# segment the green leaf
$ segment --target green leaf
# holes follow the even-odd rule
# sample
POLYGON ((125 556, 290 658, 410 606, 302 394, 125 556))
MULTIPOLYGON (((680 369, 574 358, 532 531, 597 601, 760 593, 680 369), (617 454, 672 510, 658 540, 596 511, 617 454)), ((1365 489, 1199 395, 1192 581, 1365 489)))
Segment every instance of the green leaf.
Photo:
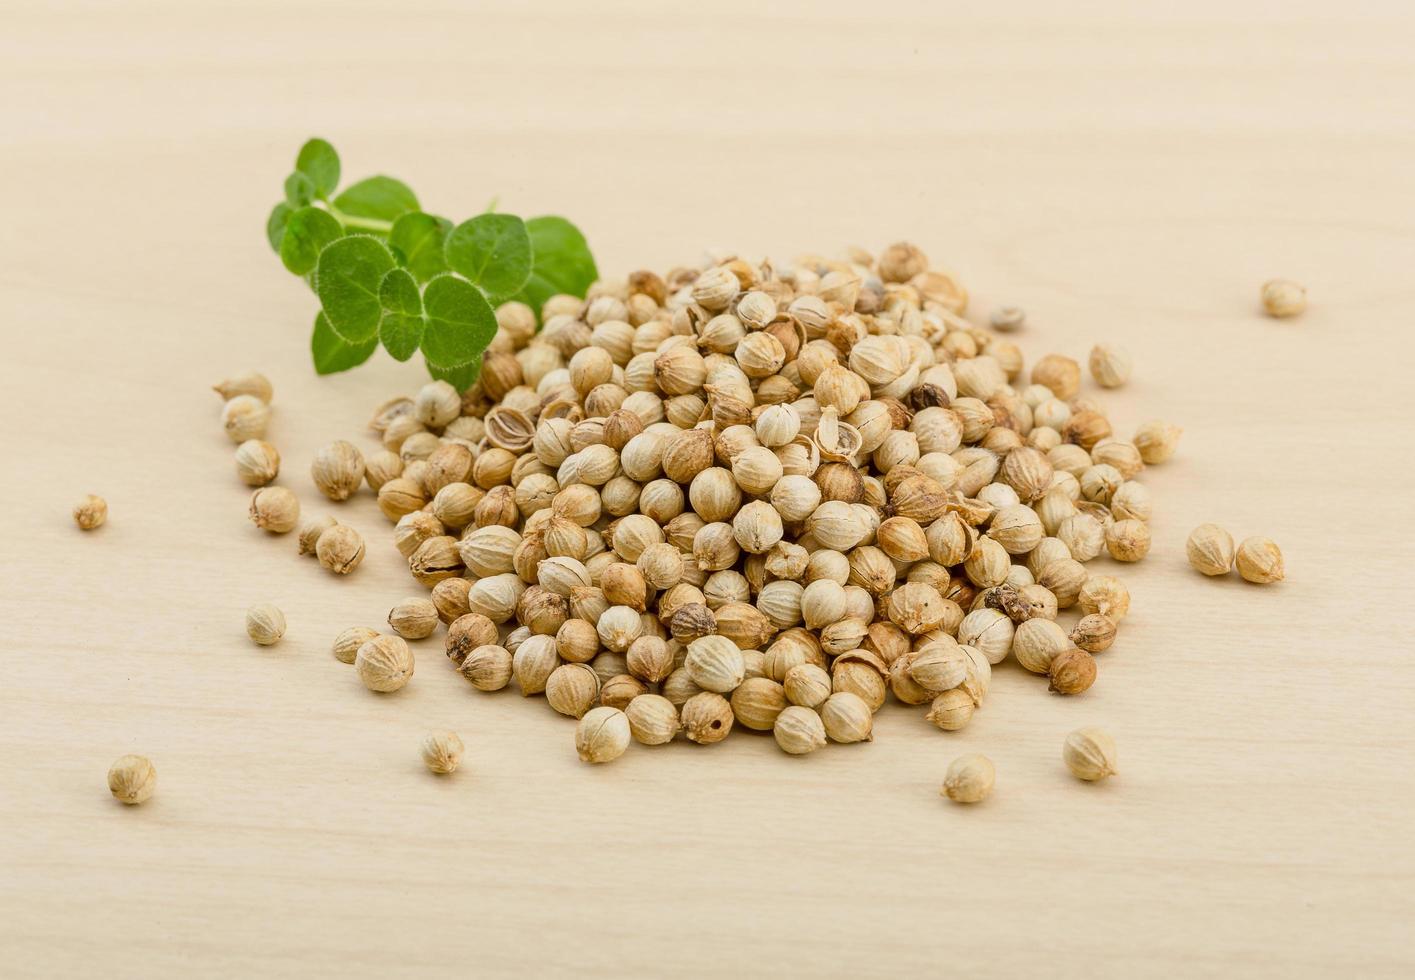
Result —
POLYGON ((451 225, 447 220, 415 210, 402 215, 395 220, 389 238, 389 244, 401 265, 408 269, 419 282, 426 282, 447 269, 443 255, 443 244, 451 225))
POLYGON ((598 278, 597 268, 585 238, 571 222, 558 216, 544 216, 530 219, 526 223, 532 245, 534 260, 531 276, 517 298, 527 303, 538 315, 547 298, 562 293, 583 297, 591 284, 598 278))
POLYGON ((316 316, 311 342, 311 351, 317 374, 324 375, 344 371, 362 364, 369 358, 378 345, 377 337, 357 344, 349 344, 334 332, 323 312, 316 316))
POLYGON ((417 282, 406 269, 394 268, 385 275, 380 286, 380 299, 384 310, 379 329, 379 338, 392 357, 400 361, 406 361, 419 349, 425 330, 425 320, 422 314, 422 301, 417 282))
POLYGON ((331 144, 321 138, 312 138, 303 145, 297 157, 296 170, 308 177, 311 182, 315 195, 321 199, 327 199, 337 186, 339 180, 341 167, 338 155, 331 144))
POLYGON ((377 335, 382 314, 379 290, 383 278, 394 265, 393 256, 379 240, 367 235, 350 235, 333 241, 320 252, 315 271, 315 289, 332 331, 349 344, 362 344, 377 335))
POLYGON ((426 286, 423 299, 427 322, 422 342, 422 350, 430 364, 444 370, 466 366, 478 358, 494 337, 497 327, 494 311, 483 293, 467 281, 451 274, 446 274, 433 278, 426 286))
POLYGON ((418 201, 411 189, 398 180, 384 176, 374 176, 353 184, 337 196, 332 203, 336 209, 348 215, 385 221, 392 221, 405 213, 419 209, 418 201))
POLYGON ((286 200, 290 207, 297 209, 309 205, 314 200, 315 194, 314 184, 309 177, 298 171, 294 171, 285 179, 284 188, 286 200))
POLYGON ((436 379, 445 380, 451 384, 460 392, 464 392, 477 382, 479 377, 483 361, 482 356, 478 355, 471 363, 458 368, 446 369, 435 367, 430 360, 424 360, 431 376, 436 379))
POLYGON ((519 217, 505 214, 485 213, 460 224, 447 235, 444 250, 448 266, 482 289, 492 298, 511 297, 526 286, 532 267, 532 245, 526 225, 519 217))
POLYGON ((276 253, 280 253, 287 223, 292 211, 288 204, 281 202, 273 208, 267 220, 266 229, 267 237, 272 248, 276 253))
POLYGON ((344 234, 343 226, 325 210, 312 206, 306 206, 293 213, 288 220, 280 251, 282 261, 288 270, 297 275, 306 275, 315 269, 320 254, 324 247, 344 234))

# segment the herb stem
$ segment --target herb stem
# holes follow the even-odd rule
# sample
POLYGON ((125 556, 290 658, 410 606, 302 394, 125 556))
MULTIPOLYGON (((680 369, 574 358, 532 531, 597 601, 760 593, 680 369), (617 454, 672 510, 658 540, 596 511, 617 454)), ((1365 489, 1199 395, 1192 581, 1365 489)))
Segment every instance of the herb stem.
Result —
POLYGON ((337 219, 347 228, 386 234, 390 232, 393 222, 377 219, 349 215, 344 213, 330 204, 329 209, 332 215, 337 219))

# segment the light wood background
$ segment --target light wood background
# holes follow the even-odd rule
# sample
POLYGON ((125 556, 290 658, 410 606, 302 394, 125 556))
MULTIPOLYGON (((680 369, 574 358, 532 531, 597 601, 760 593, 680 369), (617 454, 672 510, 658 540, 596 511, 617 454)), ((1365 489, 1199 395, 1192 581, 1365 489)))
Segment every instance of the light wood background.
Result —
POLYGON ((920 4, 388 3, 5 2, 0 44, 3 201, 0 536, 0 973, 12 976, 606 975, 1411 976, 1415 881, 1415 671, 1407 594, 1415 546, 1409 406, 1415 224, 1415 16, 1405 3, 920 4), (1091 693, 1062 700, 1010 665, 965 733, 940 734, 917 711, 886 707, 874 743, 788 759, 763 737, 631 752, 608 768, 577 763, 570 723, 536 700, 475 694, 447 666, 439 637, 417 644, 417 678, 398 696, 373 696, 327 650, 339 628, 381 622, 393 600, 417 593, 368 494, 337 511, 369 538, 369 560, 344 582, 249 525, 210 383, 250 367, 276 383, 274 439, 308 512, 326 511, 306 472, 313 449, 338 436, 361 441, 372 404, 421 384, 420 369, 384 358, 346 377, 316 379, 305 348, 315 302, 267 250, 262 225, 301 140, 314 133, 335 141, 350 176, 382 171, 408 179, 431 209, 465 217, 497 194, 506 210, 571 215, 586 231, 608 275, 693 260, 709 245, 780 256, 913 239, 974 289, 974 316, 1005 300, 1029 310, 1024 350, 1081 355, 1103 337, 1133 349, 1135 382, 1105 400, 1123 432, 1154 416, 1186 427, 1179 458, 1144 475, 1157 500, 1151 559, 1122 573, 1135 603, 1091 693), (1290 578, 1272 589, 1202 579, 1184 564, 1183 539, 1202 520, 1279 541, 1290 578), (1058 761, 1063 735, 1084 723, 1109 727, 1120 744, 1121 775, 1103 786, 1076 783, 1058 761), (975 750, 997 761, 995 798, 969 810, 937 798, 948 761, 975 750), (160 789, 146 807, 122 809, 104 787, 108 763, 131 750, 154 759, 160 789), (446 725, 467 741, 465 770, 446 780, 420 770, 418 738, 446 725), (1309 314, 1279 323, 1257 313, 1258 284, 1280 274, 1310 286, 1309 314), (245 641, 242 610, 268 598, 288 613, 288 639, 268 652, 245 641), (87 491, 111 502, 109 526, 81 535, 68 510, 87 491))

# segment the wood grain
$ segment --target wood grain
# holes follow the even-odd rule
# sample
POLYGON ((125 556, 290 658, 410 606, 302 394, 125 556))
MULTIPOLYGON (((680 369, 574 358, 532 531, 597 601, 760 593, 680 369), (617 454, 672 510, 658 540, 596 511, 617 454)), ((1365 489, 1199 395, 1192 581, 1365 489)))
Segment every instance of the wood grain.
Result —
POLYGON ((206 2, 7 3, 0 52, 6 185, 0 402, 6 463, 1 483, 0 972, 15 976, 551 975, 1410 976, 1415 877, 1411 637, 1403 587, 1415 549, 1407 398, 1415 260, 1414 15, 1406 4, 1191 2, 1164 14, 1125 3, 715 5, 206 2), (261 226, 298 142, 316 132, 337 142, 349 173, 393 172, 444 214, 470 214, 496 194, 508 210, 571 214, 587 231, 607 273, 694 260, 707 245, 781 256, 912 238, 975 290, 974 315, 1003 300, 1028 309, 1028 356, 1113 339, 1134 351, 1136 381, 1105 400, 1122 431, 1159 416, 1186 427, 1179 458, 1144 475, 1157 500, 1152 557, 1123 575, 1134 609, 1087 696, 1060 700, 1013 666, 998 669, 991 699, 965 732, 947 737, 902 707, 881 712, 876 742, 794 759, 745 734, 707 751, 681 743, 592 769, 575 761, 570 723, 512 693, 478 697, 444 663, 440 638, 417 643, 418 677, 398 696, 373 697, 327 651, 342 626, 380 623, 394 600, 416 593, 367 494, 338 510, 370 540, 366 566, 340 582, 249 525, 209 383, 252 366, 274 379, 283 476, 311 512, 328 510, 306 473, 315 447, 362 430, 373 403, 420 384, 419 369, 382 359, 351 375, 317 381, 305 352, 312 299, 268 254, 261 226), (1280 542, 1289 580, 1270 589, 1200 579, 1183 562, 1184 535, 1203 520, 1280 542), (1058 761, 1062 736, 1084 723, 1108 726, 1119 741, 1121 776, 1101 786, 1075 783, 1058 761), (936 796, 947 762, 965 751, 987 752, 999 769, 996 797, 968 810, 936 796), (160 775, 155 799, 128 811, 107 797, 106 766, 129 750, 150 755, 160 775), (420 770, 417 740, 431 727, 455 727, 469 745, 464 772, 438 780, 420 770), (1257 314, 1258 284, 1278 274, 1309 285, 1311 311, 1286 323, 1257 314), (244 641, 241 611, 269 598, 289 616, 287 641, 267 652, 244 641), (86 491, 107 496, 111 523, 89 536, 72 528, 68 508, 86 491))

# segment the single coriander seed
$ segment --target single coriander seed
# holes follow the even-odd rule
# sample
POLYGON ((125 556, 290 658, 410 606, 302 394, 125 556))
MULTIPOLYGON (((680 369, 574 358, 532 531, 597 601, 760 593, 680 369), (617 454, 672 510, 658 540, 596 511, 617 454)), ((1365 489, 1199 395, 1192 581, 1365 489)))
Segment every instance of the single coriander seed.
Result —
POLYGON ((365 546, 361 535, 353 528, 341 524, 337 524, 321 533, 316 542, 316 554, 322 567, 336 574, 343 575, 352 572, 363 560, 365 553, 365 546))
POLYGON ((379 635, 376 630, 366 627, 351 627, 342 631, 336 638, 332 646, 332 652, 336 659, 343 663, 353 665, 358 649, 365 643, 379 635))
POLYGON ((423 738, 420 748, 421 757, 428 770, 437 774, 449 774, 456 771, 460 764, 464 749, 463 742, 455 732, 449 731, 432 732, 423 738))
POLYGON ((1267 314, 1275 318, 1286 318, 1296 316, 1305 311, 1307 305, 1306 288, 1295 281, 1284 279, 1273 279, 1264 283, 1261 290, 1262 305, 1267 314))
POLYGON ((382 693, 397 691, 407 684, 413 674, 415 665, 413 656, 407 644, 400 636, 380 635, 366 642, 358 649, 354 665, 360 681, 370 690, 382 693))
POLYGON ((995 766, 989 758, 980 754, 971 754, 958 757, 948 766, 940 793, 955 802, 967 804, 981 802, 991 794, 995 783, 995 766))
POLYGON ((789 705, 779 714, 773 727, 773 733, 780 748, 789 754, 796 755, 808 754, 824 746, 827 740, 826 730, 820 716, 815 710, 797 705, 789 705))
POLYGON ((1089 355, 1088 364, 1092 376, 1101 387, 1114 388, 1122 386, 1129 380, 1132 370, 1132 359, 1128 352, 1122 348, 1101 344, 1093 347, 1089 355))
POLYGON ((1207 576, 1225 576, 1233 567, 1235 552, 1233 539, 1227 531, 1215 524, 1207 523, 1194 528, 1186 541, 1186 553, 1190 566, 1207 576))
POLYGON ((1265 584, 1281 581, 1285 576, 1283 557, 1279 548, 1272 540, 1265 537, 1255 536, 1244 539, 1239 545, 1236 552, 1236 565, 1242 578, 1250 583, 1265 584))
POLYGON ((293 492, 283 487, 265 487, 255 491, 250 501, 249 514, 251 521, 258 527, 271 533, 286 533, 294 529, 298 523, 300 511, 299 500, 293 492))
POLYGON ((156 777, 155 769, 149 759, 141 755, 129 754, 121 757, 114 762, 108 772, 108 787, 114 798, 126 805, 137 805, 145 802, 152 796, 155 789, 156 777))
POLYGON ((85 496, 73 510, 73 518, 80 529, 87 531, 98 528, 106 522, 108 510, 106 501, 101 497, 91 494, 85 496))
POLYGON ((1062 752, 1063 761, 1074 776, 1085 781, 1096 781, 1104 779, 1116 773, 1116 748, 1114 738, 1100 728, 1088 727, 1073 731, 1066 737, 1062 752))
POLYGON ((286 621, 282 611, 271 603, 261 603, 248 608, 245 619, 246 631, 251 640, 260 646, 272 646, 281 640, 286 631, 286 621))
POLYGON ((589 709, 580 719, 576 729, 575 738, 576 751, 581 761, 593 764, 609 762, 619 758, 627 748, 631 739, 631 724, 625 712, 617 708, 603 706, 589 709))
POLYGON ((240 444, 235 451, 235 461, 238 478, 247 485, 254 487, 265 486, 277 477, 280 466, 280 456, 274 445, 259 439, 250 439, 240 444))

